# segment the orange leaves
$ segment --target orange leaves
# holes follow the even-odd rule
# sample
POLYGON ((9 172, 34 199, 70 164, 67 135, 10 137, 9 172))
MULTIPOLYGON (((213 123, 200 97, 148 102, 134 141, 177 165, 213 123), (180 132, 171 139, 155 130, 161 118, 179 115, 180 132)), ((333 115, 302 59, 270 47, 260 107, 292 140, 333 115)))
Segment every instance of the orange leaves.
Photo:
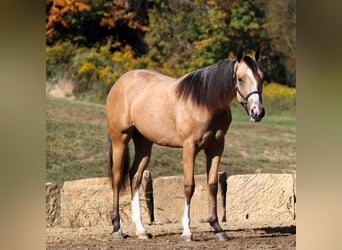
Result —
POLYGON ((50 5, 49 13, 46 17, 46 34, 47 38, 52 38, 56 33, 56 32, 53 26, 58 23, 62 24, 65 27, 69 26, 68 25, 67 21, 64 19, 64 15, 69 12, 86 11, 90 11, 91 9, 92 8, 81 0, 46 0, 46 3, 48 7, 50 5))
POLYGON ((115 3, 110 5, 109 10, 103 13, 103 17, 101 18, 100 25, 103 26, 108 26, 106 27, 111 28, 115 27, 116 22, 120 20, 125 21, 130 28, 137 29, 145 32, 146 31, 148 30, 148 27, 140 23, 139 18, 138 18, 136 13, 132 12, 127 12, 128 4, 127 2, 123 1, 115 1, 115 3))
POLYGON ((90 6, 82 2, 76 2, 75 5, 78 9, 80 11, 90 11, 91 7, 90 9, 90 6))

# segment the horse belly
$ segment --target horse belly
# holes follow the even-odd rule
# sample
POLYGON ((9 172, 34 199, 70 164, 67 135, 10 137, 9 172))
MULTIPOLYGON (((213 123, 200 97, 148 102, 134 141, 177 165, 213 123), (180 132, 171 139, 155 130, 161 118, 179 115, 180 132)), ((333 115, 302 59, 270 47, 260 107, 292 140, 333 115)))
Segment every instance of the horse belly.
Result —
POLYGON ((133 108, 133 116, 134 125, 142 135, 151 141, 160 145, 166 146, 177 147, 181 147, 182 143, 177 132, 174 115, 174 111, 173 106, 166 96, 162 97, 156 97, 155 94, 153 98, 143 98, 140 103, 133 108))
POLYGON ((135 119, 134 125, 139 132, 146 138, 152 142, 163 146, 178 147, 182 147, 182 142, 179 136, 176 131, 176 127, 173 122, 160 116, 153 115, 149 115, 141 118, 135 119))

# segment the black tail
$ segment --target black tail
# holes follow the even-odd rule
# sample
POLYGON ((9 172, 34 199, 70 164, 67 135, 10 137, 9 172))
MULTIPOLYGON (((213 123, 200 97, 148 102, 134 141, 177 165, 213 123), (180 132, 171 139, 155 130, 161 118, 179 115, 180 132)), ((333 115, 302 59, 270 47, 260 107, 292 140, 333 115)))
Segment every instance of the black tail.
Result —
MULTIPOLYGON (((127 146, 124 162, 124 165, 121 173, 122 173, 120 186, 120 190, 124 190, 127 189, 129 182, 129 178, 130 162, 129 151, 129 147, 127 146)), ((113 182, 113 175, 112 171, 113 163, 113 151, 112 142, 110 136, 108 135, 109 152, 108 171, 108 176, 111 177, 111 178, 113 182)))

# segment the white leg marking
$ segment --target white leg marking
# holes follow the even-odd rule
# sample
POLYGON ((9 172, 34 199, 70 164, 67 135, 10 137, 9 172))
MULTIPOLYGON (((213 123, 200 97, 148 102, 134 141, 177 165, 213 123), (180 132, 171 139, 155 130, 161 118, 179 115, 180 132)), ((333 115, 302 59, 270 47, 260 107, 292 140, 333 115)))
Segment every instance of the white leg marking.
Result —
POLYGON ((190 205, 188 205, 185 201, 184 214, 182 219, 183 231, 183 235, 190 236, 191 236, 192 232, 191 234, 190 227, 190 205))
POLYGON ((141 215, 139 197, 139 187, 137 191, 134 195, 132 201, 132 220, 136 227, 136 229, 137 233, 142 232, 146 232, 146 231, 142 223, 142 219, 141 215))

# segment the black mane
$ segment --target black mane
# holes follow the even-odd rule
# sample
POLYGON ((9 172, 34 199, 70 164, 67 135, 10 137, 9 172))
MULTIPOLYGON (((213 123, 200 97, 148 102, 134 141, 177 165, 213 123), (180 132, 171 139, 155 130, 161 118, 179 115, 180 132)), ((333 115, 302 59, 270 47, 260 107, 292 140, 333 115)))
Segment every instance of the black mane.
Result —
POLYGON ((192 101, 201 106, 205 106, 210 109, 228 105, 227 104, 227 100, 234 88, 234 65, 237 60, 225 60, 215 64, 199 69, 184 76, 180 81, 176 89, 177 96, 184 99, 191 98, 192 101))
MULTIPOLYGON (((186 99, 191 97, 191 100, 200 106, 204 106, 209 109, 222 108, 227 106, 228 99, 233 91, 235 96, 234 85, 235 87, 234 71, 234 65, 237 60, 225 60, 217 63, 197 70, 188 74, 181 78, 176 90, 176 95, 180 98, 186 99)), ((242 61, 244 61, 254 74, 258 75, 258 67, 256 61, 249 56, 244 56, 242 61)))

